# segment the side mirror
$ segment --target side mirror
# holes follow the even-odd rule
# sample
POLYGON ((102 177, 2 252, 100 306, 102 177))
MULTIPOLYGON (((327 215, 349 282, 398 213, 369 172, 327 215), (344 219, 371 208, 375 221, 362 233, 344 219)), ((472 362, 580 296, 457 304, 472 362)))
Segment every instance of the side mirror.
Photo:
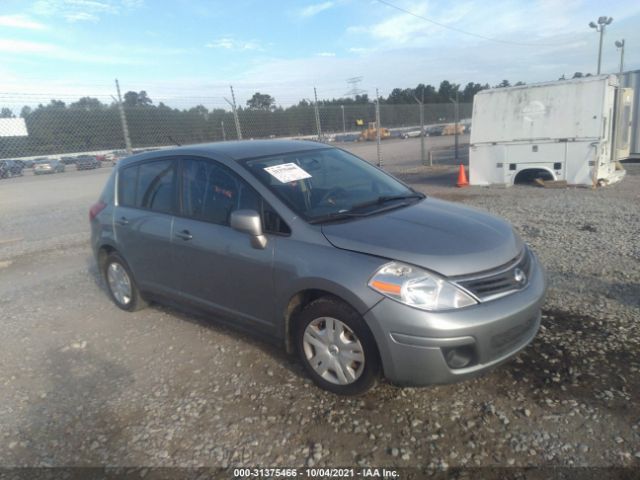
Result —
POLYGON ((262 230, 262 224, 260 215, 255 210, 236 210, 231 213, 230 218, 230 226, 236 230, 250 235, 251 243, 252 247, 258 249, 264 249, 267 244, 267 239, 262 230))

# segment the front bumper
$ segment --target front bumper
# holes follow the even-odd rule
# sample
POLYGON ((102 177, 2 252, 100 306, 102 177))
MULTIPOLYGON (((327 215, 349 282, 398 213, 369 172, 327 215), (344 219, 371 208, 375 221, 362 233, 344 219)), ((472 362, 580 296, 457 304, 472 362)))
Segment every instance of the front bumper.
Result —
POLYGON ((540 312, 547 286, 544 271, 533 255, 528 285, 520 291, 501 298, 458 310, 442 312, 428 312, 413 308, 387 298, 380 302, 365 314, 365 319, 374 334, 380 354, 385 376, 392 382, 405 385, 422 385, 451 383, 473 377, 509 359, 531 342, 539 329, 541 316, 540 312), (444 357, 447 349, 468 345, 475 353, 473 362, 467 368, 451 368, 444 357))

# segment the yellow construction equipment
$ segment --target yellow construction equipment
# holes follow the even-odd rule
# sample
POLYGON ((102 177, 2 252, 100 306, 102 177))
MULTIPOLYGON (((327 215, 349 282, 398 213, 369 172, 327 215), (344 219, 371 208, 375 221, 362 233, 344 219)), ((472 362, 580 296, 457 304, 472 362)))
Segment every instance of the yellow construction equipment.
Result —
MULTIPOLYGON (((360 135, 360 140, 372 141, 376 141, 377 134, 378 128, 377 130, 376 122, 369 122, 367 129, 362 131, 360 135)), ((389 130, 383 127, 379 129, 380 135, 381 140, 384 139, 390 138, 391 135, 389 130)))
MULTIPOLYGON (((449 124, 445 125, 442 131, 442 135, 455 135, 456 133, 456 125, 454 124, 449 124)), ((457 133, 459 134, 463 134, 464 132, 464 125, 458 123, 457 128, 457 133)))

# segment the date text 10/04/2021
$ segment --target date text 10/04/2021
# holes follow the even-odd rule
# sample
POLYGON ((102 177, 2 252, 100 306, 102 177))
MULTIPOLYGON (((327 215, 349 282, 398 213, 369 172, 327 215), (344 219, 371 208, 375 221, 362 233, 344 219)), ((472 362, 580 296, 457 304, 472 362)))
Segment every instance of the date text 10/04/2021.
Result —
POLYGON ((305 468, 301 469, 291 468, 238 468, 233 471, 234 478, 272 478, 276 477, 289 478, 387 478, 397 479, 401 477, 395 469, 377 468, 362 468, 358 469, 350 468, 305 468))

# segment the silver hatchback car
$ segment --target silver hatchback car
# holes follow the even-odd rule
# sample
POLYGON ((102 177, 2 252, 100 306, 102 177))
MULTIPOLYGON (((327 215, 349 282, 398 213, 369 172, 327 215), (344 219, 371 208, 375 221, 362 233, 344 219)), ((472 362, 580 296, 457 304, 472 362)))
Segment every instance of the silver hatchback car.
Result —
POLYGON ((447 383, 469 378, 507 360, 531 342, 539 329, 541 306, 546 288, 545 275, 535 256, 507 222, 482 211, 427 197, 381 170, 343 150, 312 142, 290 141, 247 141, 209 144, 144 153, 121 160, 110 177, 99 201, 91 208, 92 247, 114 303, 124 310, 135 311, 151 300, 177 302, 212 314, 218 319, 276 340, 290 352, 297 352, 307 372, 318 386, 339 394, 359 394, 372 387, 381 374, 396 384, 412 385, 447 383))

